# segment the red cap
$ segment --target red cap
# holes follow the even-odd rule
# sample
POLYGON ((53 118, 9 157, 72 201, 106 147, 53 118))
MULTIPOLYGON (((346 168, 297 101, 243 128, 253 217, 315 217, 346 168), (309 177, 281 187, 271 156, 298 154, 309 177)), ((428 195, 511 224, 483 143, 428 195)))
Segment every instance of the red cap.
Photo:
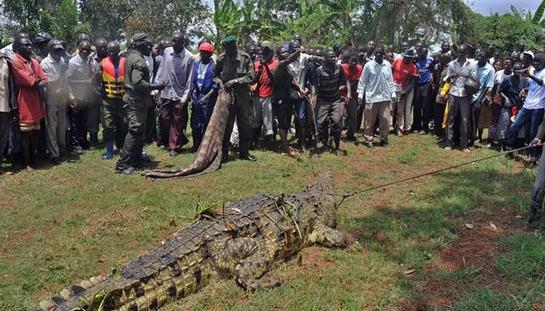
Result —
POLYGON ((214 48, 213 45, 207 42, 202 42, 199 46, 199 51, 204 52, 210 52, 210 53, 214 52, 214 48))

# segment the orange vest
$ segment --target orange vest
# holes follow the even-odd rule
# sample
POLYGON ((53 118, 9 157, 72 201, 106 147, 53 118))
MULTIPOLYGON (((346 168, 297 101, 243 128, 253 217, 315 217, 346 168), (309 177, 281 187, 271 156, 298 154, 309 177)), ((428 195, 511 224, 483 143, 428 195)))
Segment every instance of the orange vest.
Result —
POLYGON ((122 99, 126 91, 124 82, 125 78, 125 72, 124 68, 125 62, 125 58, 121 57, 119 60, 119 66, 118 75, 116 79, 115 68, 110 56, 102 60, 101 64, 103 73, 102 76, 102 80, 104 91, 105 96, 108 98, 117 98, 122 99))

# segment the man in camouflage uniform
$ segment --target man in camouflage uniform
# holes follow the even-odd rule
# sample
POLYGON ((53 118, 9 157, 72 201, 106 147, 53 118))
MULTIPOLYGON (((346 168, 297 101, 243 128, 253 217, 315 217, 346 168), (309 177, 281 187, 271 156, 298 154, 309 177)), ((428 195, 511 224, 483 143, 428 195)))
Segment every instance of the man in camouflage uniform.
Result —
POLYGON ((238 49, 237 44, 236 37, 230 36, 223 39, 222 44, 225 52, 218 57, 214 72, 214 80, 218 85, 231 93, 234 101, 229 110, 228 122, 223 142, 223 163, 229 160, 228 154, 230 143, 230 138, 234 123, 236 117, 240 137, 239 150, 240 159, 252 161, 256 160, 253 156, 249 154, 250 132, 250 117, 252 109, 251 103, 250 84, 253 83, 255 75, 252 60, 248 54, 238 49))
POLYGON ((152 41, 145 33, 138 33, 133 36, 135 51, 129 54, 125 62, 125 82, 126 92, 123 98, 125 105, 126 113, 128 121, 128 131, 120 158, 116 165, 116 170, 121 173, 130 174, 134 172, 136 168, 142 166, 142 155, 148 108, 152 103, 151 91, 164 89, 165 84, 155 85, 150 84, 150 69, 146 62, 145 57, 150 55, 152 46, 152 41))

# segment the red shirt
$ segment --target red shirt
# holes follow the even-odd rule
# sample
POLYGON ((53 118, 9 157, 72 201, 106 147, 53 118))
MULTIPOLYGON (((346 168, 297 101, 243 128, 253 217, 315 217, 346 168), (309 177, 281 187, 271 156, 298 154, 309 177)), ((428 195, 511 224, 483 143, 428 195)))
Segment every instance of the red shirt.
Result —
POLYGON ((35 123, 41 120, 45 117, 45 112, 43 103, 38 89, 34 85, 37 79, 47 80, 46 76, 37 60, 33 58, 27 60, 18 54, 15 55, 12 61, 13 75, 18 90, 17 95, 17 101, 19 113, 19 118, 21 123, 35 123))
POLYGON ((412 61, 407 64, 403 63, 403 57, 399 56, 394 61, 392 65, 393 73, 393 79, 395 83, 400 86, 405 86, 409 77, 412 76, 416 76, 417 72, 417 67, 412 61))
MULTIPOLYGON (((353 68, 350 67, 348 63, 344 63, 340 65, 345 75, 349 82, 351 87, 352 97, 353 99, 357 99, 357 86, 359 82, 359 80, 363 71, 363 66, 359 64, 355 65, 357 66, 353 68)), ((342 91, 341 89, 341 96, 346 98, 347 94, 347 89, 343 89, 342 91)))
POLYGON ((268 97, 273 95, 273 72, 275 71, 278 64, 278 60, 273 59, 267 64, 257 61, 253 64, 257 75, 259 75, 259 79, 257 83, 257 95, 262 98, 268 97))

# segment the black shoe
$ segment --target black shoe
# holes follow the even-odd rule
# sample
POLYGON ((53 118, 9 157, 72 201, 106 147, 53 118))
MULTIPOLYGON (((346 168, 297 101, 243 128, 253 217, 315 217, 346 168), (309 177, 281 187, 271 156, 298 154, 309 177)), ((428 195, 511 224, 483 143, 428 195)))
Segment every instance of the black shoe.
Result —
POLYGON ((254 162, 258 160, 252 155, 248 153, 248 154, 245 155, 241 155, 240 158, 241 160, 252 161, 254 162))
POLYGON ((49 158, 51 159, 49 160, 51 164, 55 166, 60 164, 61 163, 59 158, 57 157, 53 158, 49 158))
POLYGON ((221 163, 226 163, 231 161, 231 159, 228 153, 224 153, 222 156, 222 160, 221 163))
POLYGON ((387 147, 389 143, 387 142, 389 141, 381 140, 380 142, 380 146, 383 147, 387 147))

